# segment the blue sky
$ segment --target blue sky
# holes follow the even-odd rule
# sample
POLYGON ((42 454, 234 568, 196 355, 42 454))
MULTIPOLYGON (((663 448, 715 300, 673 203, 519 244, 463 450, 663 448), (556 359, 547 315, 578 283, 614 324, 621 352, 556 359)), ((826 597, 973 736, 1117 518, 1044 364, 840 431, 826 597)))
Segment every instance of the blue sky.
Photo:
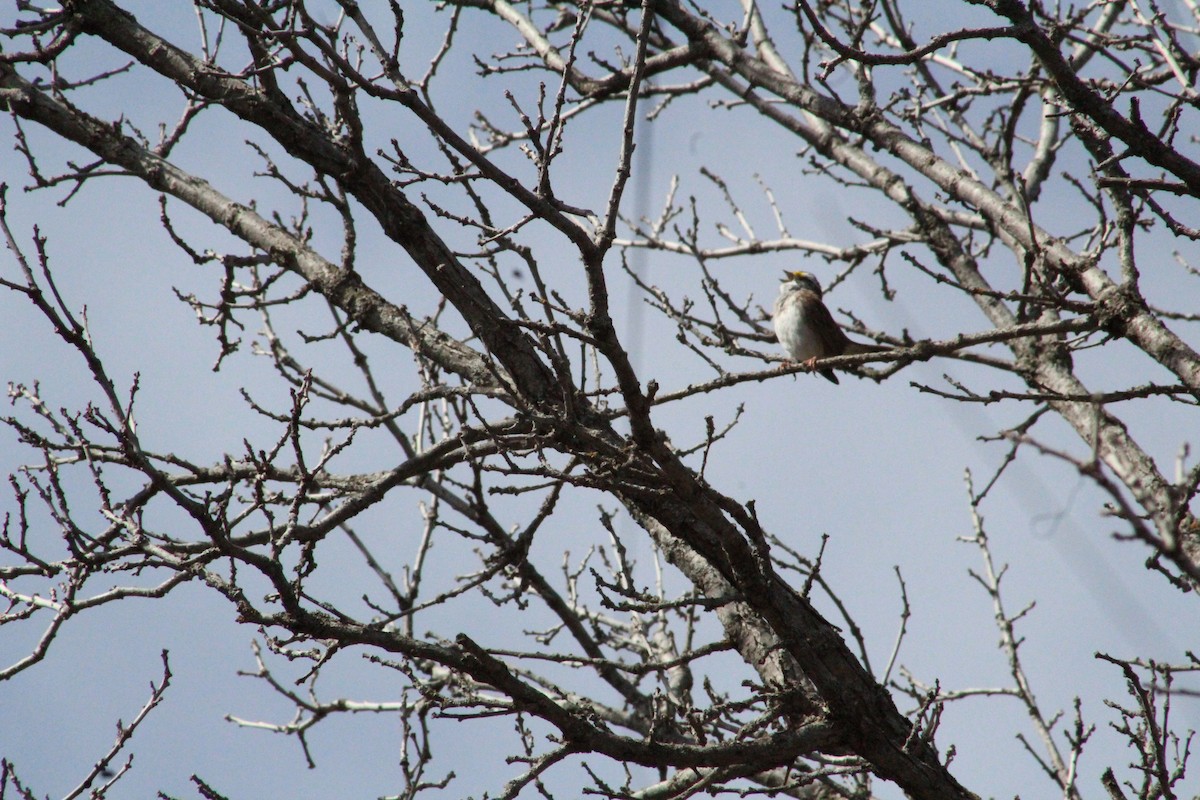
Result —
MULTIPOLYGON (((956 539, 972 534, 963 471, 983 485, 1004 457, 1006 445, 979 440, 1021 420, 1029 408, 962 405, 919 392, 910 382, 943 386, 942 373, 986 387, 994 376, 956 362, 934 361, 913 366, 883 384, 844 376, 839 387, 809 375, 779 377, 660 407, 654 421, 682 448, 702 440, 706 414, 722 425, 744 408, 740 424, 709 456, 707 479, 738 501, 753 500, 765 528, 809 556, 829 534, 823 572, 863 629, 873 668, 886 664, 900 622, 899 569, 913 612, 899 662, 921 679, 947 689, 1010 684, 987 597, 967 573, 981 568, 977 549, 956 539)), ((290 719, 290 707, 252 677, 254 628, 237 624, 233 608, 199 585, 188 585, 161 602, 130 600, 71 621, 43 663, 0 686, 0 750, 37 794, 64 795, 111 743, 117 719, 131 719, 161 675, 160 650, 170 650, 174 684, 129 747, 136 761, 115 796, 185 795, 193 772, 231 796, 374 797, 398 791, 398 723, 389 716, 363 715, 326 722, 311 734, 317 768, 309 770, 295 741, 226 722, 225 716, 276 721, 290 719)), ((119 388, 140 374, 139 430, 148 447, 205 462, 279 435, 248 408, 240 389, 274 409, 287 408, 288 392, 250 343, 260 337, 250 316, 242 349, 213 372, 218 345, 174 291, 215 298, 220 272, 191 262, 160 229, 157 197, 129 177, 91 181, 63 207, 64 187, 25 194, 26 164, 14 153, 0 163, 0 178, 9 184, 9 221, 27 253, 34 224, 47 236, 51 265, 68 307, 86 310, 92 335, 119 388)), ((1121 674, 1092 657, 1096 651, 1180 661, 1196 625, 1190 601, 1143 567, 1144 547, 1115 541, 1098 493, 1069 466, 1027 451, 982 507, 996 560, 1010 566, 1004 584, 1010 613, 1037 601, 1021 625, 1025 664, 1043 708, 1069 710, 1077 694, 1097 732, 1081 767, 1091 794, 1101 769, 1130 761, 1100 697, 1125 701, 1121 674)), ((695 195, 713 242, 712 220, 733 224, 700 164, 727 178, 755 229, 769 236, 774 218, 753 177, 772 187, 793 236, 845 245, 864 240, 848 218, 896 223, 896 212, 804 172, 798 143, 745 109, 715 110, 685 99, 644 130, 652 156, 638 161, 636 192, 655 214, 675 174, 683 197, 695 195)), ((1033 737, 1017 700, 991 697, 950 705, 938 741, 958 746, 953 772, 968 788, 991 797, 1044 795, 1051 788, 1014 736, 1033 737)), ((868 268, 860 269, 826 298, 877 328, 936 339, 989 327, 974 305, 947 296, 897 259, 888 264, 895 300, 884 300, 868 268)), ((48 406, 75 408, 98 397, 81 362, 17 294, 0 293, 0 381, 40 385, 48 406)), ((268 179, 247 140, 270 144, 219 110, 203 116, 176 156, 226 194, 288 217, 298 204, 268 179)), ((674 328, 630 293, 614 256, 609 267, 619 324, 644 375, 668 391, 713 377, 705 364, 674 344, 674 328)), ((599 209, 608 191, 621 123, 615 107, 570 128, 554 178, 561 199, 599 209)), ((445 767, 458 773, 446 796, 493 794, 517 768, 502 763, 512 735, 503 724, 439 721, 448 739, 445 767)), ((431 313, 439 299, 409 260, 362 215, 358 268, 370 285, 419 314, 431 313)), ((76 102, 102 117, 123 111, 147 132, 182 108, 181 96, 160 80, 135 72, 81 93, 76 102)), ((832 279, 832 266, 788 254, 767 254, 709 265, 728 291, 769 309, 782 268, 803 268, 832 279)), ((1181 443, 1195 437, 1195 420, 1164 400, 1117 410, 1170 476, 1181 443)), ((325 695, 391 702, 402 697, 402 676, 344 652, 318 684, 325 695)), ((276 314, 276 327, 321 373, 355 385, 347 354, 333 344, 301 348, 295 331, 321 332, 331 324, 323 303, 312 299, 276 314)), ((460 630, 496 646, 528 622, 499 616, 483 603, 465 603, 427 617, 424 629, 450 639, 460 630)), ((567 548, 575 559, 604 537, 594 507, 604 499, 580 490, 541 547, 543 558, 567 548)), ((400 566, 411 551, 420 495, 408 491, 359 527, 400 566)), ((497 80, 463 74, 438 85, 439 110, 461 125, 480 104, 512 126, 497 80)), ((548 229, 533 227, 525 236, 563 296, 581 303, 584 283, 578 259, 548 229)), ((1164 302, 1196 297, 1195 279, 1169 260, 1179 241, 1148 239, 1140 257, 1155 270, 1146 280, 1164 302)), ((1118 345, 1080 355, 1081 370, 1099 389, 1159 378, 1118 345)), ((648 252, 639 267, 646 280, 677 296, 699 297, 699 270, 684 257, 648 252)), ((316 583, 352 603, 365 570, 345 541, 330 543, 316 583)), ((394 135, 417 160, 435 158, 415 120, 396 109, 373 107, 365 111, 381 146, 394 135)), ((415 387, 411 355, 394 343, 365 336, 366 347, 396 402, 415 387)), ((225 233, 173 202, 172 218, 194 246, 237 249, 225 233)), ((399 458, 383 437, 365 437, 345 468, 380 470, 399 458)), ((438 22, 412 12, 404 51, 414 65, 428 57, 438 22)), ((492 53, 511 43, 511 30, 470 17, 461 34, 492 53)), ((1074 224, 1061 183, 1036 211, 1040 225, 1059 232, 1074 224)), ((83 155, 26 126, 47 173, 83 155)), ((0 661, 17 661, 40 633, 37 625, 0 630, 0 661)), ((317 212, 313 242, 336 261, 340 233, 332 214, 317 212)), ((176 3, 154 25, 195 42, 192 13, 176 3)), ((120 60, 85 46, 69 63, 78 75, 120 60)), ((5 473, 35 457, 5 432, 0 457, 5 473)), ((1048 442, 1081 452, 1074 434, 1053 419, 1036 429, 1048 442)), ((652 581, 652 552, 635 526, 619 528, 652 581)), ((460 554, 450 542, 436 550, 432 574, 448 579, 460 554)), ((998 249, 986 265, 998 275, 1016 274, 1011 254, 998 249)), ((1174 711, 1184 728, 1199 723, 1194 704, 1183 700, 1174 711)), ((515 525, 530 509, 516 501, 501 505, 515 525)), ((533 80, 521 78, 517 98, 533 102, 533 80)), ((54 539, 55 528, 40 516, 37 535, 54 539)), ((0 274, 15 279, 16 263, 5 255, 0 274)), ((518 155, 498 158, 524 176, 518 155)), ((74 488, 85 497, 91 489, 81 474, 74 488)), ((164 513, 163 527, 187 523, 164 513)), ((456 242, 472 239, 445 226, 456 242)))

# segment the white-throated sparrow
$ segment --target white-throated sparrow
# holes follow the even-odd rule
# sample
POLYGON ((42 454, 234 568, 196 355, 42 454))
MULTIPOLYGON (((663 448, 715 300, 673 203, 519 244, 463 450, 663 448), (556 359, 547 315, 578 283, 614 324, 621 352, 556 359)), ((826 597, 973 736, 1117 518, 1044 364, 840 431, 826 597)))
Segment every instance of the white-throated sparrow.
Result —
MULTIPOLYGON (((774 306, 773 324, 779 341, 791 360, 805 363, 811 370, 817 359, 841 355, 858 354, 883 351, 888 348, 853 341, 847 337, 822 301, 822 288, 814 275, 802 271, 785 271, 785 276, 774 306)), ((822 368, 819 373, 835 384, 840 382, 831 368, 822 368)))

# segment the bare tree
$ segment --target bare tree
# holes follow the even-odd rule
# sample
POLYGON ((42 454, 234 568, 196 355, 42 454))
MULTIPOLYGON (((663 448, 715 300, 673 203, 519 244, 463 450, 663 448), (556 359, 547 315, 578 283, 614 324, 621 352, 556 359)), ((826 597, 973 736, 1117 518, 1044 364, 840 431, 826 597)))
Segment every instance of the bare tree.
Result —
MULTIPOLYGON (((297 737, 311 763, 308 732, 334 715, 390 713, 402 722, 397 797, 456 790, 442 719, 509 719, 517 777, 492 785, 493 794, 666 798, 718 792, 869 797, 882 779, 914 798, 967 798, 990 789, 961 784, 937 735, 943 707, 971 694, 894 669, 873 670, 851 614, 830 622, 814 601, 841 606, 816 553, 801 553, 760 524, 757 508, 705 478, 731 426, 709 415, 700 441, 685 441, 662 420, 678 404, 821 368, 898 382, 916 361, 943 360, 967 367, 970 379, 913 384, 933 402, 1012 406, 1020 421, 991 435, 1009 444, 1002 468, 968 496, 984 566, 975 576, 993 604, 1013 684, 991 692, 1018 697, 1036 733, 1027 748, 1062 796, 1178 797, 1191 741, 1168 717, 1175 678, 1197 665, 1104 655, 1129 686, 1130 699, 1113 702, 1136 763, 1104 765, 1102 785, 1080 786, 1077 766, 1095 723, 1041 708, 1020 658, 1019 612, 1007 611, 978 505, 1017 456, 1034 451, 1066 462, 1104 495, 1133 570, 1145 563, 1183 593, 1200 581, 1200 529, 1192 510, 1200 472, 1186 452, 1200 390, 1195 293, 1153 295, 1143 281, 1145 253, 1196 286, 1188 249, 1200 179, 1195 138, 1200 11, 1139 0, 1056 9, 1010 0, 935 3, 952 21, 893 0, 691 5, 673 0, 586 3, 461 0, 438 4, 198 0, 190 32, 103 0, 68 0, 56 10, 18 1, 0 60, 0 91, 30 188, 55 192, 68 217, 77 194, 129 177, 161 197, 161 225, 183 256, 215 277, 216 290, 178 293, 216 337, 218 370, 253 340, 291 396, 285 408, 244 391, 260 426, 218 460, 163 448, 138 429, 140 381, 119 379, 77 309, 45 238, 3 221, 9 254, 0 282, 51 327, 91 375, 94 400, 70 409, 32 383, 10 384, 10 427, 28 457, 11 479, 0 575, 7 627, 40 631, 29 651, 0 665, 4 680, 38 665, 65 627, 99 607, 139 597, 161 601, 186 583, 207 586, 259 633, 256 677, 297 709, 291 722, 239 721, 297 737), (920 314, 972 308, 987 324, 935 340, 871 328, 852 316, 845 327, 882 349, 793 364, 779 351, 767 312, 776 289, 748 297, 713 265, 773 252, 817 256, 833 268, 826 287, 873 278, 889 300, 903 283, 920 314), (792 142, 774 177, 758 183, 776 229, 762 236, 744 206, 740 161, 694 166, 666 188, 660 212, 631 212, 631 174, 648 125, 719 126, 734 115, 749 137, 792 142), (795 238, 776 191, 798 179, 848 198, 856 242, 795 238), (614 320, 616 300, 631 284, 678 335, 649 345, 657 362, 696 359, 686 380, 646 369, 614 320), (316 678, 356 652, 404 680, 398 697, 374 703, 320 697, 316 678), (248 140, 271 190, 243 198, 212 140, 248 140), (1177 419, 1175 471, 1162 468, 1122 412, 1177 419), (660 287, 629 262, 651 250, 687 275, 660 287), (330 572, 327 554, 349 545, 362 561, 352 587, 330 572), (148 97, 182 106, 177 119, 145 132, 148 97), (705 211, 686 187, 699 182, 723 197, 724 211, 705 211), (145 95, 106 92, 135 78, 145 95), (1075 440, 1050 435, 1051 419, 1065 423, 1075 440)), ((125 732, 71 795, 104 796, 128 768, 110 771, 135 726, 125 732)), ((0 794, 33 795, 5 761, 0 794)), ((160 702, 172 674, 166 664, 144 712, 160 702)))

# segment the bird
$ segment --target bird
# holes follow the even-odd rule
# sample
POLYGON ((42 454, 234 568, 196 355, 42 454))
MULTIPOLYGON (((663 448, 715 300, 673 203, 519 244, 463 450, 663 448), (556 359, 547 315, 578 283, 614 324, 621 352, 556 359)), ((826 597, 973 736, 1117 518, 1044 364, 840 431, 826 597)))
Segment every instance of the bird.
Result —
MULTIPOLYGON (((805 271, 785 271, 779 294, 774 305, 773 324, 778 339, 790 360, 804 363, 812 370, 817 359, 835 356, 880 352, 888 348, 853 341, 844 333, 822 301, 822 289, 816 277, 805 271)), ((834 384, 840 383, 832 368, 821 368, 819 373, 834 384)))

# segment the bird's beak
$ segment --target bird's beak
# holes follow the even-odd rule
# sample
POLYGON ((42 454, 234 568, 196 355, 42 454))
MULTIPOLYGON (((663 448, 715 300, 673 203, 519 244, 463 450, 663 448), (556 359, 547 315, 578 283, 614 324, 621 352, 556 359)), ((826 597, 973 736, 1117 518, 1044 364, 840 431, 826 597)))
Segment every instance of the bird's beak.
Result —
POLYGON ((784 280, 790 280, 795 277, 795 273, 786 269, 784 272, 784 280))

